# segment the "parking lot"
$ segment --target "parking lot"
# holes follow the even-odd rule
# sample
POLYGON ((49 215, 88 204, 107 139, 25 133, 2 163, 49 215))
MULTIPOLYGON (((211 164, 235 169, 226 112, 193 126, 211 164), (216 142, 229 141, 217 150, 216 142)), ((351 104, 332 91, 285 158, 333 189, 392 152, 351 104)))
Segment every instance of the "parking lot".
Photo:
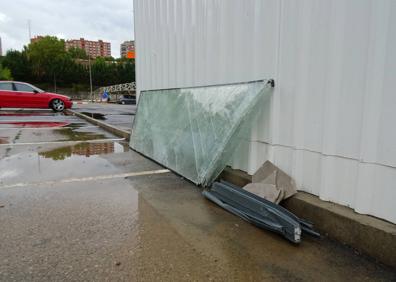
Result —
POLYGON ((82 113, 86 114, 86 115, 105 122, 126 131, 131 131, 132 124, 136 110, 137 105, 121 105, 110 103, 98 103, 94 104, 77 104, 73 110, 82 113))
MULTIPOLYGON (((275 281, 329 281, 395 280, 396 276, 393 270, 325 238, 317 239, 308 237, 297 247, 277 235, 257 228, 202 198, 200 189, 169 171, 129 149, 126 141, 111 134, 74 116, 54 113, 46 110, 29 111, 23 110, 0 110, 0 281, 128 281, 181 281, 253 281, 264 280, 275 281)), ((103 114, 107 121, 129 128, 127 123, 132 121, 132 106, 102 105, 82 105, 76 110, 103 114)))

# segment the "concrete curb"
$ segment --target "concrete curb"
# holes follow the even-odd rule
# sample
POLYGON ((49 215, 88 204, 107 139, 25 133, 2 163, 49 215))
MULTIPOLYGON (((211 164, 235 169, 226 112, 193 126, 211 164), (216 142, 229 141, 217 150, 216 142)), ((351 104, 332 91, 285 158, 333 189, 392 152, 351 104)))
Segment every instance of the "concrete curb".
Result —
MULTIPOLYGON (((282 205, 298 216, 313 222, 316 229, 329 238, 336 240, 355 249, 359 252, 368 255, 381 262, 396 269, 396 225, 392 223, 367 215, 362 215, 355 212, 350 208, 333 203, 321 200, 316 196, 303 192, 298 192, 296 195, 282 202, 282 205)), ((225 180, 239 186, 243 186, 251 181, 251 176, 242 171, 226 168, 220 177, 225 180)))
POLYGON ((102 128, 119 137, 125 138, 125 139, 129 141, 130 137, 130 133, 126 131, 120 129, 116 127, 90 117, 78 112, 68 109, 65 112, 68 114, 74 115, 102 128))

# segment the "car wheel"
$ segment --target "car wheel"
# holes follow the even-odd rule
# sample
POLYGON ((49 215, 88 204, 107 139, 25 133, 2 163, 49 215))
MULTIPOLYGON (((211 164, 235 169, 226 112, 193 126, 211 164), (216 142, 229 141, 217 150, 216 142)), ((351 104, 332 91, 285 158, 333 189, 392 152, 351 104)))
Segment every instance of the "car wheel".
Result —
POLYGON ((121 104, 125 105, 125 101, 122 101, 121 104))
POLYGON ((53 111, 58 112, 62 112, 64 110, 65 106, 64 102, 60 99, 56 99, 52 100, 50 105, 53 111))

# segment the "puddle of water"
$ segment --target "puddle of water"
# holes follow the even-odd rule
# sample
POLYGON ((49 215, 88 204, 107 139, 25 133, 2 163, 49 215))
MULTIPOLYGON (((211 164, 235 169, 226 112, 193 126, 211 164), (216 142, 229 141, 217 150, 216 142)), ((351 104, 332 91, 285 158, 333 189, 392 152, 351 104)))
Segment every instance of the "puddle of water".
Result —
POLYGON ((51 159, 56 161, 59 160, 64 160, 72 156, 72 155, 76 155, 88 157, 102 154, 106 154, 124 152, 129 150, 126 145, 122 145, 117 142, 101 142, 99 143, 83 143, 77 144, 73 146, 66 146, 45 151, 37 153, 42 157, 51 159))
POLYGON ((83 112, 82 112, 81 113, 92 118, 99 120, 106 120, 106 118, 104 114, 100 113, 83 112))
MULTIPOLYGON (((115 136, 99 128, 89 126, 74 124, 73 126, 55 127, 44 127, 40 128, 32 127, 31 130, 27 130, 27 127, 15 127, 10 128, 6 127, 2 127, 0 131, 0 137, 7 137, 9 142, 5 143, 34 143, 38 142, 43 143, 50 142, 73 141, 85 141, 103 139, 111 139, 115 138, 115 136), (41 129, 47 129, 45 130, 39 130, 41 129)), ((8 140, 3 139, 3 143, 8 140)))
POLYGON ((68 126, 68 127, 77 129, 80 128, 81 128, 87 125, 88 124, 82 123, 70 123, 68 126))
POLYGON ((106 174, 119 173, 120 169, 104 157, 107 155, 128 151, 129 149, 126 145, 116 142, 106 142, 102 143, 85 143, 68 146, 59 147, 59 145, 46 146, 46 149, 39 149, 33 152, 30 150, 11 155, 7 154, 0 160, 0 185, 12 184, 22 182, 34 182, 70 178, 74 178, 106 174))
POLYGON ((79 128, 62 128, 60 129, 55 129, 54 131, 62 136, 61 140, 57 140, 60 141, 84 141, 98 139, 105 139, 108 137, 103 133, 88 131, 82 131, 77 129, 79 128))
POLYGON ((52 116, 55 114, 53 113, 43 113, 27 112, 22 113, 8 112, 3 112, 5 113, 0 113, 0 116, 52 116))
MULTIPOLYGON (((0 130, 3 129, 10 129, 29 128, 33 128, 43 129, 47 128, 51 129, 57 127, 67 127, 74 128, 76 129, 81 128, 87 126, 87 123, 71 122, 52 122, 52 126, 41 126, 37 124, 42 122, 0 122, 0 130), (55 124, 55 123, 60 124, 57 126, 55 124), (17 124, 14 123, 19 123, 17 124)), ((94 126, 88 125, 91 127, 96 127, 98 126, 94 126)))
POLYGON ((1 125, 9 125, 13 127, 22 128, 36 128, 55 127, 62 127, 67 126, 71 123, 65 122, 52 122, 36 121, 33 121, 29 122, 0 122, 1 125))

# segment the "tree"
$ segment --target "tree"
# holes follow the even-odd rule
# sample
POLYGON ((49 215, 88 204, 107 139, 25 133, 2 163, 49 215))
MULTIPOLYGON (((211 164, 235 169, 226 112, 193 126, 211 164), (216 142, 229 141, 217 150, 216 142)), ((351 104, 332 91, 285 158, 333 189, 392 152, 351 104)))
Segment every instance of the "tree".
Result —
POLYGON ((2 64, 0 64, 0 80, 12 80, 12 78, 10 69, 7 68, 2 66, 2 64))
POLYGON ((26 49, 21 52, 16 50, 9 50, 3 58, 2 63, 2 65, 10 70, 12 75, 15 80, 26 81, 30 81, 32 76, 31 75, 31 68, 26 53, 26 49))
POLYGON ((46 36, 41 39, 33 43, 29 44, 27 50, 27 54, 29 59, 31 63, 33 74, 37 79, 39 81, 51 81, 53 78, 56 83, 56 76, 60 73, 63 66, 66 60, 68 55, 65 49, 65 45, 64 40, 60 40, 56 37, 50 36, 46 36))
POLYGON ((92 70, 93 84, 98 86, 99 85, 104 85, 102 86, 110 85, 112 84, 113 78, 112 68, 111 66, 112 64, 106 61, 104 58, 98 57, 98 59, 97 57, 92 65, 92 70))
POLYGON ((88 55, 87 55, 85 50, 80 48, 72 47, 68 49, 68 52, 72 59, 88 59, 88 55))
POLYGON ((133 59, 121 59, 117 65, 118 69, 118 82, 116 83, 121 83, 135 81, 135 60, 133 59))

